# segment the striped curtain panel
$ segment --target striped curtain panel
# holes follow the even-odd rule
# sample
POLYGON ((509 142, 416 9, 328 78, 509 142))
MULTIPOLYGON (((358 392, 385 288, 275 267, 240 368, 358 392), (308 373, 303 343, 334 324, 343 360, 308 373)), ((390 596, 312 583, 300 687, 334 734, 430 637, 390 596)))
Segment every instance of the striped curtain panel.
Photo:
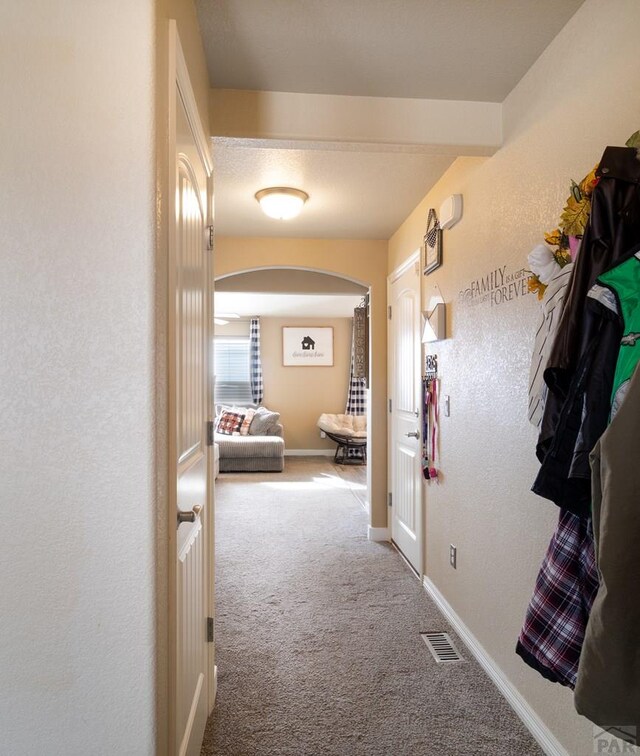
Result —
POLYGON ((366 403, 367 371, 365 364, 366 360, 366 350, 365 346, 366 336, 366 309, 362 307, 357 307, 354 312, 349 384, 345 414, 356 415, 365 415, 367 411, 366 403))
MULTIPOLYGON (((352 343, 349 384, 345 414, 350 415, 365 415, 367 411, 366 398, 367 379, 364 377, 356 377, 356 345, 355 341, 356 333, 356 329, 354 328, 352 343)), ((365 459, 365 449, 349 449, 347 457, 353 459, 365 459)))
POLYGON ((366 378, 356 378, 354 374, 354 358, 352 353, 351 361, 350 376, 347 400, 345 414, 354 415, 365 415, 367 411, 366 402, 366 378))
POLYGON ((260 351, 260 322, 259 318, 252 318, 250 322, 250 377, 252 397, 254 404, 258 405, 262 403, 264 390, 260 351))

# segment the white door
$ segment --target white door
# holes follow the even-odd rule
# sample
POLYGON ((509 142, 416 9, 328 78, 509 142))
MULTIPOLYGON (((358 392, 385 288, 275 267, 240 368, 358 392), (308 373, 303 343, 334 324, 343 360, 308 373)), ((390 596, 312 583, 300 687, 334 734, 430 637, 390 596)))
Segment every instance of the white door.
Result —
POLYGON ((423 523, 421 453, 421 330, 419 253, 417 253, 395 273, 389 277, 389 301, 390 306, 389 333, 390 444, 391 537, 394 543, 420 576, 423 571, 423 523))
POLYGON ((172 529, 175 533, 172 581, 173 617, 172 701, 171 714, 173 719, 171 752, 180 756, 199 755, 209 709, 209 655, 208 650, 209 570, 212 548, 210 541, 210 477, 206 427, 208 410, 207 389, 209 378, 208 351, 208 287, 209 265, 205 231, 210 219, 209 202, 210 161, 198 118, 179 45, 175 37, 177 76, 170 111, 176 127, 172 134, 175 181, 172 191, 174 210, 170 230, 169 283, 170 287, 169 358, 171 363, 170 450, 171 484, 175 501, 172 529))

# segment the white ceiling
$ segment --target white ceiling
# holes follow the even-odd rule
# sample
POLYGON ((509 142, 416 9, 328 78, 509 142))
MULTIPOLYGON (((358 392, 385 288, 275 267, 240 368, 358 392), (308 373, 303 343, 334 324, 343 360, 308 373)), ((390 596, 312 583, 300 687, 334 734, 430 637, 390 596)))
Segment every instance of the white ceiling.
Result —
POLYGON ((362 301, 362 296, 344 295, 318 295, 310 294, 298 295, 259 293, 216 291, 215 300, 216 313, 234 313, 244 317, 258 316, 269 317, 352 317, 354 308, 362 301))
POLYGON ((216 139, 214 143, 216 227, 218 234, 232 236, 269 236, 322 238, 388 239, 408 214, 454 160, 454 156, 360 150, 283 149, 246 147, 242 140, 216 139), (291 186, 303 189, 310 197, 298 218, 288 221, 276 221, 264 215, 254 197, 258 190, 270 186, 291 186))
MULTIPOLYGON (((239 122, 214 133, 214 174, 217 235, 246 236, 388 239, 457 157, 463 154, 493 154, 472 150, 479 124, 472 118, 462 120, 474 137, 461 144, 454 135, 461 116, 442 117, 433 101, 501 102, 584 0, 315 0, 196 0, 212 87, 342 96, 354 104, 348 109, 334 99, 326 105, 292 102, 275 117, 286 95, 239 106, 239 122), (284 185, 302 189, 311 196, 298 219, 282 222, 264 217, 253 196, 260 188, 284 185), (353 142, 354 124, 364 111, 368 108, 365 124, 374 123, 375 138, 353 142), (409 142, 397 138, 397 125, 408 120, 417 136, 409 142), (446 139, 435 147, 430 141, 431 126, 444 132, 446 139), (391 115, 390 102, 397 106, 397 113, 422 112, 422 119, 391 115), (306 135, 297 131, 301 111, 311 125, 306 135), (403 110, 401 104, 418 103, 417 97, 428 104, 421 110, 403 110), (327 122, 331 124, 333 136, 326 137, 327 122)), ((225 106, 216 115, 231 113, 225 106)))
POLYGON ((196 0, 212 87, 224 88, 389 97, 400 97, 501 102, 583 2, 583 0, 315 0, 196 0))

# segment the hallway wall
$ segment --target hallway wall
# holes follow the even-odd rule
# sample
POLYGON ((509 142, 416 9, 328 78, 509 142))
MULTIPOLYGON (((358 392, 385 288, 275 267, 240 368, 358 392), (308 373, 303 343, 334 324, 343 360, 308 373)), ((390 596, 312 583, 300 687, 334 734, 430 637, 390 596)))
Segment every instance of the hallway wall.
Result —
POLYGON ((346 276, 371 286, 371 326, 372 330, 371 361, 370 421, 372 430, 373 450, 367 469, 372 493, 371 511, 372 526, 383 528, 387 526, 386 436, 386 303, 387 241, 280 238, 218 237, 216 241, 215 276, 221 276, 254 268, 279 266, 317 270, 346 276))
POLYGON ((0 677, 4 685, 0 710, 0 753, 18 756, 37 754, 150 754, 155 752, 155 626, 154 603, 155 519, 154 462, 154 32, 154 2, 25 2, 0 3, 0 98, 3 106, 0 121, 0 227, 2 231, 2 274, 0 278, 0 408, 0 499, 3 513, 0 677))
POLYGON ((389 241, 389 271, 420 246, 428 211, 454 192, 464 194, 464 219, 444 235, 444 266, 423 280, 424 305, 440 290, 447 304, 448 338, 428 350, 438 354, 442 382, 441 395, 451 396, 451 417, 441 417, 441 484, 426 486, 426 574, 571 755, 593 752, 592 725, 574 712, 571 691, 545 681, 514 654, 514 647, 539 567, 557 519, 557 508, 529 492, 537 467, 534 452, 536 434, 526 417, 530 353, 539 318, 537 297, 512 288, 510 302, 500 290, 486 300, 462 298, 475 281, 497 270, 516 276, 527 264, 527 252, 557 225, 573 177, 578 182, 598 160, 606 144, 622 144, 640 125, 640 101, 636 95, 639 54, 640 5, 634 0, 587 0, 504 102, 505 144, 493 157, 458 159, 389 241), (449 543, 458 546, 458 570, 448 566, 449 543))

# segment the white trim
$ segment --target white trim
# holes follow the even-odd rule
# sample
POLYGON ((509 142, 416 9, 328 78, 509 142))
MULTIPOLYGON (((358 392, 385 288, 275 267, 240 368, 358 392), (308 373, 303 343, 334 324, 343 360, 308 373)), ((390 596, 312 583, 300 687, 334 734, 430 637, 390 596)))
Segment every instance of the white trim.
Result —
POLYGON ((388 283, 390 284, 396 281, 400 277, 414 264, 420 261, 421 250, 418 248, 388 275, 388 283))
MULTIPOLYGON (((422 309, 421 248, 418 248, 387 276, 387 306, 392 307, 393 286, 415 265, 417 281, 415 292, 417 296, 419 313, 422 309)), ((425 501, 425 487, 421 485, 422 477, 419 470, 415 470, 420 498, 420 521, 416 534, 419 553, 416 558, 417 565, 412 565, 399 548, 397 550, 407 562, 412 571, 420 578, 424 571, 425 553, 425 524, 426 520, 425 501)), ((394 470, 395 441, 394 436, 394 415, 389 410, 388 403, 384 410, 387 417, 387 491, 394 497, 396 493, 396 484, 394 470)), ((387 322, 387 403, 394 395, 395 374, 394 347, 395 338, 394 321, 388 317, 387 322)), ((418 314, 416 341, 414 348, 416 356, 417 386, 416 406, 420 409, 421 403, 419 393, 422 365, 422 346, 419 340, 422 329, 421 316, 418 314)), ((394 529, 397 525, 393 509, 390 509, 388 515, 390 536, 388 540, 393 541, 394 529)), ((421 416, 416 419, 420 426, 421 416)))
POLYGON ((212 699, 211 708, 208 715, 210 715, 214 708, 217 695, 218 679, 218 669, 217 665, 214 665, 213 670, 212 699))
POLYGON ((285 449, 284 456, 320 456, 333 457, 336 451, 332 449, 285 449))
POLYGON ((441 612, 452 625, 469 650, 485 671, 517 715, 543 750, 547 756, 569 756, 568 752, 561 744, 522 695, 511 682, 495 661, 488 653, 471 631, 465 624, 436 586, 428 577, 424 577, 423 586, 441 612))
POLYGON ((389 542, 391 539, 390 529, 387 527, 382 528, 369 526, 368 529, 368 540, 376 542, 389 542))
POLYGON ((201 673, 198 678, 195 692, 192 701, 189 715, 183 738, 178 751, 179 756, 186 756, 187 750, 189 748, 191 735, 195 719, 198 709, 198 704, 202 691, 204 680, 204 674, 201 673))
POLYGON ((213 163, 210 144, 206 137, 201 121, 194 92, 192 87, 186 62, 179 37, 176 30, 175 38, 176 50, 175 48, 176 81, 185 109, 191 130, 201 159, 209 176, 213 175, 213 163))

